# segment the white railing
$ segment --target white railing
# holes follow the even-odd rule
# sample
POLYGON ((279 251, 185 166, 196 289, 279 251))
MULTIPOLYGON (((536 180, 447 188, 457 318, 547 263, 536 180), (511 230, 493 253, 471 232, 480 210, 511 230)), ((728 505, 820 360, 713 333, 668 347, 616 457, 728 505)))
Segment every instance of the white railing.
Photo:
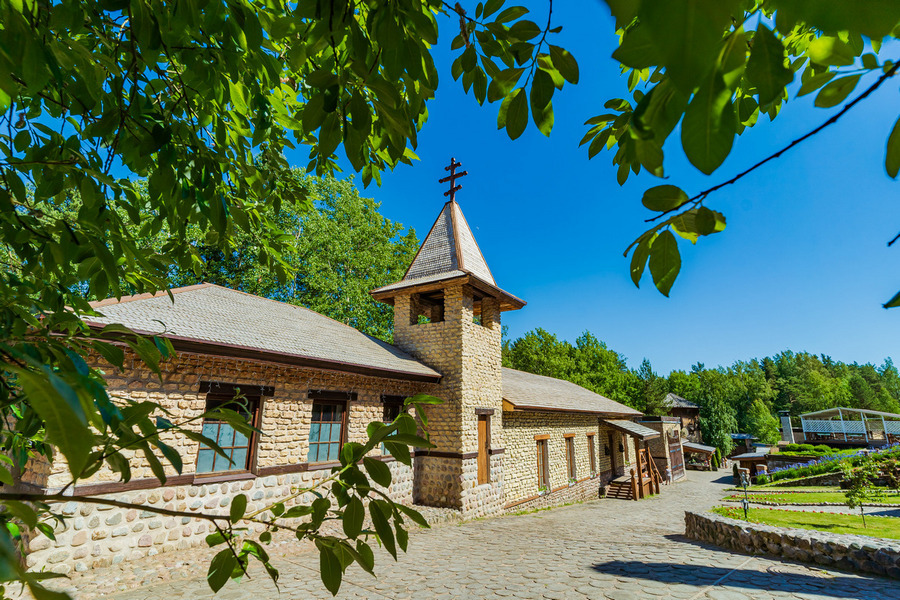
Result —
POLYGON ((867 420, 865 424, 861 421, 845 421, 827 420, 801 419, 802 428, 805 433, 825 433, 859 435, 865 435, 866 431, 871 432, 880 432, 884 431, 894 435, 900 435, 900 421, 895 421, 867 420))

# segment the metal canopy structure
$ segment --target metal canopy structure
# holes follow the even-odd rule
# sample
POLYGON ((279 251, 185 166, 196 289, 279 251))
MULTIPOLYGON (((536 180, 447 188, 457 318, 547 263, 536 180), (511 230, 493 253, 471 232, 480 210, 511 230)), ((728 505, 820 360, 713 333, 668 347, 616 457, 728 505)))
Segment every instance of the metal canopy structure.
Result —
POLYGON ((806 439, 836 439, 846 441, 861 438, 867 443, 876 440, 888 443, 900 440, 900 414, 872 410, 843 407, 836 407, 829 409, 807 413, 800 415, 802 430, 806 439))

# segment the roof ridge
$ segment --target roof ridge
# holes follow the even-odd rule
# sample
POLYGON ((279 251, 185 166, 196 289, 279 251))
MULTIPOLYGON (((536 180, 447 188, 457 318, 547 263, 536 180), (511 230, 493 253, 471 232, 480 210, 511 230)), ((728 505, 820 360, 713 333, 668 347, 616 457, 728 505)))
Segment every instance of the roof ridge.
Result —
POLYGON ((105 306, 120 304, 133 301, 149 299, 170 294, 177 294, 213 286, 222 287, 212 283, 204 282, 202 283, 161 290, 151 293, 150 292, 125 296, 118 298, 112 297, 97 301, 88 302, 91 308, 97 308, 105 306))

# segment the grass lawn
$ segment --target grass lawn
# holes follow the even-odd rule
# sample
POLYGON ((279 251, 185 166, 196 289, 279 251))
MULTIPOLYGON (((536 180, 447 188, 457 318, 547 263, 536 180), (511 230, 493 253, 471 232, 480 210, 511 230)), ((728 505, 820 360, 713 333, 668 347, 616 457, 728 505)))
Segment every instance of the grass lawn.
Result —
MULTIPOLYGON (((757 492, 749 494, 751 501, 772 502, 782 504, 805 503, 822 503, 826 502, 843 504, 845 500, 845 493, 841 491, 823 491, 808 493, 780 493, 773 490, 763 493, 757 492)), ((900 495, 892 493, 871 501, 872 503, 895 504, 900 504, 900 495)), ((743 497, 743 493, 732 493, 725 498, 726 501, 738 501, 743 497)))
MULTIPOLYGON (((840 492, 839 486, 802 486, 780 487, 775 487, 770 485, 748 487, 748 492, 752 494, 755 493, 764 493, 773 494, 791 492, 840 492)), ((731 488, 727 491, 743 493, 743 488, 731 488)))
MULTIPOLYGON (((752 509, 748 510, 748 521, 781 527, 788 527, 843 534, 852 534, 893 539, 900 539, 900 518, 866 516, 867 529, 863 527, 860 515, 794 511, 774 509, 752 509)), ((712 512, 734 519, 744 520, 743 509, 728 507, 715 507, 712 512)))

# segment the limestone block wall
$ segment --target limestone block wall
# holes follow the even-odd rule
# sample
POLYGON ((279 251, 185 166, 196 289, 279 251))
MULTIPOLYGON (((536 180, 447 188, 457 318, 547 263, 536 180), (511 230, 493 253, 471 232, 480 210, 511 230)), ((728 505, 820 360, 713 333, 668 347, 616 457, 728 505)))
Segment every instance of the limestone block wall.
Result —
MULTIPOLYGON (((138 359, 129 353, 123 371, 102 364, 111 397, 120 404, 153 400, 169 411, 167 418, 177 423, 203 414, 207 395, 199 392, 201 381, 253 386, 274 386, 274 396, 262 398, 260 430, 256 459, 249 473, 225 475, 239 480, 222 481, 222 473, 205 475, 195 473, 198 444, 176 434, 163 435, 164 440, 180 452, 185 466, 181 476, 168 466, 169 481, 162 487, 152 474, 144 456, 131 454, 132 481, 121 485, 118 475, 105 467, 75 487, 74 494, 98 495, 131 503, 194 512, 226 512, 235 493, 246 493, 254 506, 289 493, 292 486, 307 486, 331 473, 329 469, 301 471, 306 468, 312 402, 308 390, 354 391, 357 400, 349 403, 345 441, 365 442, 368 422, 383 420, 382 394, 408 396, 420 392, 435 393, 434 385, 335 372, 279 366, 247 360, 218 358, 184 352, 162 365, 163 381, 140 365, 138 359)), ((25 542, 29 566, 46 567, 58 572, 85 569, 200 544, 208 532, 206 522, 185 517, 181 519, 163 518, 147 511, 70 504, 63 508, 71 517, 57 530, 55 543, 40 535, 25 542)), ((52 464, 34 460, 22 475, 22 483, 53 491, 70 482, 66 464, 59 456, 52 464)), ((413 469, 386 457, 395 478, 388 492, 395 501, 413 503, 413 469)), ((199 419, 189 427, 199 432, 202 424, 199 419)), ((380 447, 371 454, 380 455, 380 447)))
MULTIPOLYGON (((574 433, 575 459, 578 482, 591 479, 589 448, 587 433, 594 433, 598 476, 593 487, 597 488, 611 478, 611 455, 606 455, 603 450, 607 440, 607 429, 600 430, 597 416, 572 413, 533 412, 529 411, 517 412, 505 411, 503 415, 503 425, 506 445, 504 480, 506 507, 539 497, 537 463, 537 443, 535 436, 549 435, 548 443, 550 487, 548 496, 553 496, 570 487, 567 467, 565 434, 574 433)), ((546 505, 572 500, 564 494, 547 500, 546 505)), ((623 464, 624 457, 617 447, 610 450, 615 453, 619 465, 623 464)))
MULTIPOLYGON (((55 542, 44 536, 37 536, 27 541, 26 563, 28 567, 64 573, 108 566, 157 554, 205 545, 205 537, 213 531, 206 521, 189 517, 173 518, 148 511, 70 502, 62 506, 62 513, 70 517, 55 530, 55 542)), ((102 495, 102 497, 149 507, 205 514, 227 514, 233 497, 241 492, 248 497, 248 512, 262 509, 300 487, 309 487, 330 475, 330 469, 284 475, 261 477, 247 480, 196 485, 183 485, 102 495)), ((393 500, 407 504, 412 504, 412 470, 401 463, 393 461, 388 463, 393 476, 392 485, 385 491, 393 500)), ((285 506, 311 502, 315 498, 310 494, 305 494, 285 506)))
MULTIPOLYGON (((143 367, 137 357, 127 351, 126 368, 120 371, 108 365, 94 363, 107 373, 108 394, 119 403, 151 401, 158 403, 168 411, 167 418, 176 424, 197 417, 206 410, 206 394, 199 392, 201 381, 250 386, 273 386, 275 395, 262 398, 260 429, 255 463, 251 468, 252 472, 274 467, 305 463, 308 456, 308 439, 312 408, 309 390, 326 390, 356 393, 356 400, 349 403, 345 441, 365 442, 368 422, 383 420, 382 394, 410 396, 420 392, 435 393, 436 386, 432 384, 394 380, 338 372, 282 366, 248 360, 214 357, 181 352, 178 357, 162 364, 163 380, 143 367)), ((50 489, 58 489, 71 480, 61 455, 44 474, 33 471, 26 475, 31 483, 50 489)), ((162 434, 162 439, 180 452, 184 463, 183 474, 195 474, 198 444, 178 434, 162 434)), ((154 478, 143 455, 129 452, 133 480, 154 478)), ((81 485, 117 482, 119 475, 104 467, 89 479, 80 481, 81 485)), ((203 423, 198 419, 185 427, 200 432, 203 423)), ((165 462, 167 475, 176 476, 177 472, 165 462)), ((378 447, 372 454, 381 453, 378 447)))
POLYGON ((419 309, 415 295, 401 295, 394 298, 395 318, 394 340, 396 345, 442 373, 443 377, 436 394, 445 401, 430 413, 429 427, 435 455, 419 458, 416 468, 416 500, 423 504, 456 508, 477 514, 500 510, 502 506, 502 460, 492 456, 490 483, 477 485, 477 461, 471 458, 478 450, 478 409, 490 411, 490 447, 497 450, 504 447, 502 420, 501 329, 499 302, 492 298, 482 298, 480 323, 475 320, 475 295, 472 289, 459 285, 444 288, 443 322, 419 323, 413 317, 419 309))

